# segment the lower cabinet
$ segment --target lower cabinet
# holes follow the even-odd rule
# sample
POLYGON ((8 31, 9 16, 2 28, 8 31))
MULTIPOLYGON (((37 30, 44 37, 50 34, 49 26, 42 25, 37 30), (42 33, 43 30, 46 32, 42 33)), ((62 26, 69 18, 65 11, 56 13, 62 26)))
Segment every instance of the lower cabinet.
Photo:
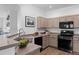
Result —
POLYGON ((73 51, 75 52, 79 52, 79 37, 74 37, 73 40, 73 51))
POLYGON ((51 36, 53 37, 49 37, 49 46, 56 47, 57 49, 58 45, 57 36, 51 36))
POLYGON ((48 45, 49 36, 43 36, 43 43, 42 47, 43 49, 49 46, 48 45))

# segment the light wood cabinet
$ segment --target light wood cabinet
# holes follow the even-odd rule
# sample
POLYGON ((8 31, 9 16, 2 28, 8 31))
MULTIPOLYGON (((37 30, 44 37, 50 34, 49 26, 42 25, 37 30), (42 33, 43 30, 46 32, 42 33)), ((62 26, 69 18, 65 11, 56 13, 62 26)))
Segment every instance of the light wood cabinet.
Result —
POLYGON ((79 28, 79 15, 69 15, 71 16, 66 16, 53 18, 47 18, 41 17, 37 17, 37 28, 52 28, 59 27, 59 22, 63 22, 72 21, 74 22, 74 26, 75 28, 79 28))
POLYGON ((65 22, 66 21, 66 17, 59 17, 59 22, 65 22))
POLYGON ((74 27, 77 28, 79 27, 79 15, 75 15, 74 17, 73 15, 74 27))
POLYGON ((47 28, 52 28, 53 27, 52 23, 54 23, 49 19, 47 19, 47 28))
POLYGON ((48 46, 48 42, 49 36, 43 36, 43 43, 42 48, 46 48, 48 46))
POLYGON ((59 21, 62 22, 73 21, 73 16, 65 16, 63 17, 59 17, 59 21))
POLYGON ((59 22, 63 22, 72 21, 74 22, 74 26, 75 28, 79 28, 79 15, 73 15, 69 16, 59 17, 59 22))
POLYGON ((57 36, 58 35, 51 35, 49 38, 49 46, 58 47, 57 36))
POLYGON ((49 18, 49 27, 54 28, 59 27, 59 18, 49 18))
POLYGON ((59 27, 59 18, 47 18, 41 17, 37 17, 37 28, 52 28, 59 27))
POLYGON ((73 21, 74 17, 72 16, 66 16, 65 20, 66 18, 66 21, 73 21))
POLYGON ((73 51, 75 52, 79 52, 79 37, 74 37, 73 40, 73 51))
POLYGON ((37 17, 37 28, 47 28, 48 26, 48 22, 47 18, 41 17, 37 17))

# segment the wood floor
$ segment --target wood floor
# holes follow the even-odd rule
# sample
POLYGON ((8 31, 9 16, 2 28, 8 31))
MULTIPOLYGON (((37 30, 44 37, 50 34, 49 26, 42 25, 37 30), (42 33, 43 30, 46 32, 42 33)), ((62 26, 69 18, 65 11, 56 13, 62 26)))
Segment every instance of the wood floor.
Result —
POLYGON ((73 54, 69 53, 56 49, 56 48, 49 47, 47 48, 41 52, 41 55, 71 55, 73 54))

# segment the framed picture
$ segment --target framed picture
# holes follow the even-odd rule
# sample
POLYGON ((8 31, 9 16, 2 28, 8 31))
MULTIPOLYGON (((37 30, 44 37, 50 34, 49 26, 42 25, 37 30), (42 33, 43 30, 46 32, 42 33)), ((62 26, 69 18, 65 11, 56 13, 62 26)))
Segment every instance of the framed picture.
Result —
POLYGON ((25 27, 34 27, 35 25, 35 17, 27 16, 25 16, 25 27))

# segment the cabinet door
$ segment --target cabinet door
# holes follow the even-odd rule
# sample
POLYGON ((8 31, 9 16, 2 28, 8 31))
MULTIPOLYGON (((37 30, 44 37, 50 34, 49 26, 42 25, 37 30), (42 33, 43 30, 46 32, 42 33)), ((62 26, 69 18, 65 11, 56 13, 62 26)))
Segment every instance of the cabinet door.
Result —
POLYGON ((73 40, 73 51, 75 52, 79 52, 79 38, 77 37, 76 36, 73 40))
POLYGON ((42 48, 46 48, 48 45, 48 36, 44 36, 43 39, 42 45, 43 43, 42 48))
POLYGON ((46 17, 43 23, 45 28, 49 28, 49 27, 48 24, 49 26, 49 21, 46 17))
POLYGON ((40 28, 41 27, 40 23, 41 25, 41 17, 37 17, 37 28, 40 28))
POLYGON ((66 21, 66 17, 59 17, 59 22, 65 22, 66 21))
POLYGON ((66 21, 73 21, 73 16, 66 16, 66 21))
POLYGON ((51 37, 50 37, 49 41, 49 45, 55 47, 57 47, 57 37, 55 36, 51 37))
POLYGON ((53 28, 58 27, 59 27, 59 18, 49 18, 49 19, 48 23, 49 21, 48 26, 51 28, 55 27, 53 28))
POLYGON ((48 26, 47 24, 48 28, 52 28, 53 27, 53 23, 54 23, 50 17, 48 20, 48 26))
POLYGON ((53 23, 54 23, 54 27, 59 27, 59 18, 54 18, 53 23))
POLYGON ((74 20, 73 18, 74 24, 75 29, 76 28, 79 27, 79 15, 77 15, 73 16, 74 20))
POLYGON ((44 17, 37 17, 37 28, 44 28, 46 26, 46 22, 44 17))

